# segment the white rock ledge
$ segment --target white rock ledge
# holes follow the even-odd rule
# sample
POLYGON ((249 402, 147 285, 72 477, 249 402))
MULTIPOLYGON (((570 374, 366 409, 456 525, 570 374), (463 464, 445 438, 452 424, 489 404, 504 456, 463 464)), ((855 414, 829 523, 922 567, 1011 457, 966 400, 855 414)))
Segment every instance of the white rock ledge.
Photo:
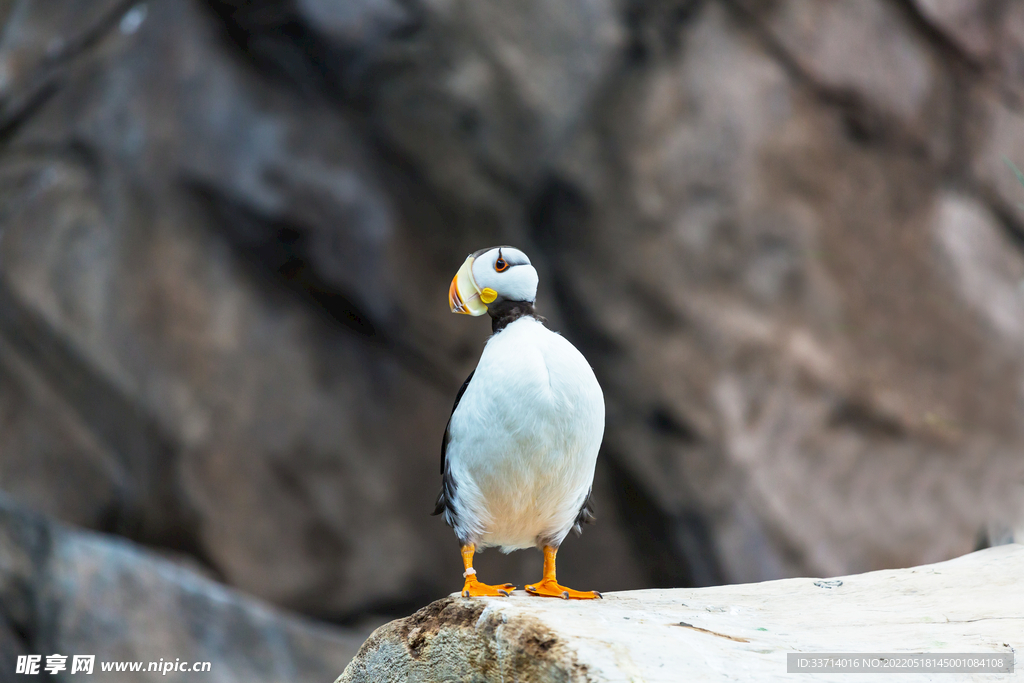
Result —
POLYGON ((824 581, 806 578, 696 589, 647 590, 605 594, 604 601, 578 602, 527 596, 520 591, 509 598, 468 599, 453 597, 435 602, 411 616, 383 626, 371 635, 337 682, 519 681, 656 682, 714 681, 901 681, 1024 681, 1024 545, 1014 544, 985 549, 950 561, 908 569, 879 571, 824 581), (787 652, 976 652, 1001 653, 1016 652, 1014 674, 786 674, 787 652))

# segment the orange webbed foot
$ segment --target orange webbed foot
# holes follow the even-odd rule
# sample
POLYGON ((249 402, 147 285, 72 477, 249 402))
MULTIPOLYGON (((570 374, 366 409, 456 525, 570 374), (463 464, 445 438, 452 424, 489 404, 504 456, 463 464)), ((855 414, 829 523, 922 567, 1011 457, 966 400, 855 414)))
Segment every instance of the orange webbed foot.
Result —
POLYGON ((471 576, 466 579, 462 594, 463 597, 508 597, 512 591, 516 590, 516 586, 509 583, 498 585, 492 585, 484 584, 476 580, 475 576, 471 576))
POLYGON ((530 594, 545 597, 550 597, 579 600, 602 599, 603 597, 598 591, 577 591, 563 586, 551 579, 545 579, 535 584, 525 586, 525 590, 530 594))
POLYGON ((462 597, 507 597, 517 588, 512 584, 490 585, 479 582, 476 577, 476 572, 472 566, 472 560, 475 549, 475 543, 466 543, 461 549, 465 570, 464 574, 465 582, 462 593, 462 597))
POLYGON ((604 597, 598 591, 577 591, 558 584, 556 580, 556 561, 557 547, 547 545, 543 546, 544 559, 543 579, 535 584, 525 586, 525 590, 530 594, 538 596, 580 600, 600 599, 604 597))

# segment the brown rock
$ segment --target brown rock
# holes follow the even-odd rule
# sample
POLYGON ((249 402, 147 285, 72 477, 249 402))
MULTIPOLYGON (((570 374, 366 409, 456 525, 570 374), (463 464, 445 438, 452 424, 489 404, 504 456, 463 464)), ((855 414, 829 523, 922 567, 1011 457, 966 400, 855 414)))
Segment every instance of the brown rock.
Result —
MULTIPOLYGON (((444 288, 418 284, 448 280, 463 256, 445 241, 431 245, 420 223, 406 222, 384 192, 380 171, 344 117, 317 100, 297 106, 292 92, 266 86, 220 38, 210 16, 187 4, 156 1, 126 12, 82 55, 57 71, 63 85, 39 113, 26 118, 1 169, 7 183, 3 286, 12 308, 36 326, 10 317, 3 334, 32 333, 17 350, 56 398, 54 410, 76 446, 26 445, 15 430, 5 432, 7 481, 19 485, 20 499, 63 518, 197 554, 230 583, 291 607, 335 616, 446 592, 461 579, 451 531, 427 515, 440 480, 436 472, 440 438, 457 388, 478 352, 487 324, 459 326, 445 307, 444 288), (60 506, 52 470, 22 473, 23 463, 49 457, 57 468, 75 467, 100 480, 60 506)), ((611 556, 608 562, 579 562, 582 583, 639 585, 623 539, 609 512, 603 530, 589 534, 585 553, 611 556)), ((495 569, 535 578, 540 558, 519 556, 495 569)), ((36 428, 45 408, 25 408, 22 433, 36 428)))
POLYGON ((758 3, 752 0, 742 4, 754 7, 755 22, 761 26, 773 49, 780 50, 801 79, 807 79, 825 101, 847 107, 866 129, 903 139, 907 143, 926 148, 940 159, 949 154, 949 142, 945 137, 951 124, 952 73, 943 71, 943 64, 897 3, 886 0, 842 0, 824 3, 804 0, 758 3))
MULTIPOLYGON (((95 436, 31 363, 5 337, 0 344, 0 421, 4 426, 4 435, 0 444, 0 486, 16 500, 55 517, 90 528, 105 528, 120 515, 118 508, 129 503, 121 486, 125 472, 104 447, 96 442, 95 436), (55 478, 54 472, 61 472, 63 476, 55 478)), ((5 333, 17 332, 16 343, 39 344, 40 336, 29 333, 30 325, 25 324, 14 327, 13 322, 19 320, 18 311, 7 290, 0 288, 0 316, 4 321, 0 326, 5 333)))
POLYGON ((1019 515, 1021 464, 1012 454, 1019 438, 1020 358, 1001 335, 984 326, 937 247, 933 217, 945 207, 931 156, 851 127, 842 107, 823 107, 818 92, 776 65, 725 11, 710 5, 682 30, 680 56, 626 82, 606 111, 601 139, 582 141, 563 171, 581 209, 549 212, 570 219, 544 228, 555 235, 552 246, 574 317, 600 333, 585 349, 610 394, 608 453, 639 479, 664 511, 700 510, 723 575, 736 582, 807 572, 829 574, 932 560, 969 551, 987 518, 1019 515))
POLYGON ((971 161, 973 174, 981 183, 989 198, 998 203, 1001 210, 1009 214, 1018 222, 1024 220, 1024 188, 1007 165, 1007 159, 1019 167, 1024 156, 1024 111, 991 90, 982 90, 972 103, 971 114, 973 124, 971 130, 976 141, 971 161))
MULTIPOLYGON (((514 210, 508 203, 538 180, 546 164, 579 125, 611 65, 621 40, 614 4, 605 0, 552 3, 533 1, 513 5, 496 0, 466 3, 425 2, 422 29, 388 56, 388 70, 370 85, 374 119, 390 142, 422 168, 429 182, 442 193, 487 210, 497 204, 506 211, 514 210)), ((513 227, 507 216, 498 215, 498 227, 507 230, 513 227)))
POLYGON ((946 35, 967 55, 978 62, 987 61, 994 49, 996 42, 993 38, 992 24, 997 15, 998 3, 988 0, 914 0, 914 4, 924 17, 946 35))
POLYGON ((1018 108, 1024 100, 1024 7, 1018 3, 1006 3, 1003 8, 1004 15, 1000 16, 998 24, 1001 28, 998 39, 998 53, 1000 70, 1005 84, 1015 95, 1018 108))

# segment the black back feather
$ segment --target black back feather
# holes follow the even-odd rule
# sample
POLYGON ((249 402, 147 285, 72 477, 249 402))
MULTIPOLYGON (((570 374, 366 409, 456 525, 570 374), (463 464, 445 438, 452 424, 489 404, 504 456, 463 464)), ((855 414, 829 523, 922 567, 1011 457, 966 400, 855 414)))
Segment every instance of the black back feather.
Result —
MULTIPOLYGON (((450 431, 451 419, 450 415, 443 437, 441 449, 440 472, 442 476, 442 487, 435 504, 435 510, 430 514, 435 515, 444 514, 445 520, 449 525, 454 527, 456 518, 452 502, 457 486, 447 466, 446 452, 451 439, 450 431)), ((456 396, 451 415, 455 412, 475 372, 475 369, 466 379, 456 396)))

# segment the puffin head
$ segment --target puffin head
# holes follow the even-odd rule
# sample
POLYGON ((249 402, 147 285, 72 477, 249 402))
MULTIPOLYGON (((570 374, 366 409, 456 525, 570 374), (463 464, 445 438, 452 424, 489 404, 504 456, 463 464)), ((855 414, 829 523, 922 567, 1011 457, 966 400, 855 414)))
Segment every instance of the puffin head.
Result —
POLYGON ((467 258, 451 283, 449 290, 449 302, 452 312, 478 316, 488 312, 493 307, 504 302, 520 302, 532 305, 535 301, 538 283, 538 275, 527 256, 520 250, 507 246, 481 249, 467 258))

